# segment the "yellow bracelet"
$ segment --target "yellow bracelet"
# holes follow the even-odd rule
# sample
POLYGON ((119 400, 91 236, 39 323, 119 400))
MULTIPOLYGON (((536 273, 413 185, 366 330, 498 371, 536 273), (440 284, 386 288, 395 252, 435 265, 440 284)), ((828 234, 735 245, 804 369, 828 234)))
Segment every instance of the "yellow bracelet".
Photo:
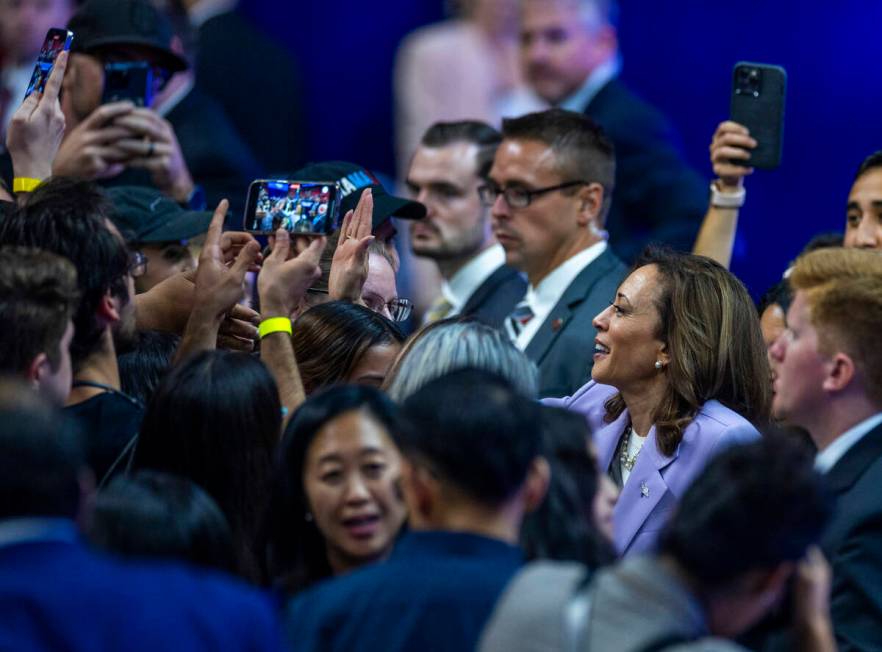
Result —
POLYGON ((13 180, 13 192, 31 192, 42 183, 41 179, 22 177, 15 177, 13 180))
POLYGON ((262 339, 270 334, 278 332, 284 332, 290 335, 292 334, 292 323, 290 319, 285 317, 275 317, 264 320, 260 323, 258 328, 259 336, 262 339))

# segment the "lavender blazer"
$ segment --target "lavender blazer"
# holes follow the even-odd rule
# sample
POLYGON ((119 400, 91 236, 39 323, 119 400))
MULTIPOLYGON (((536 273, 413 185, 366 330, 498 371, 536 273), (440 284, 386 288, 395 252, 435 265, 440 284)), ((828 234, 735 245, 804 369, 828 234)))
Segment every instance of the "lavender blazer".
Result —
MULTIPOLYGON (((670 457, 663 455, 656 445, 655 425, 651 428, 644 446, 615 506, 613 518, 615 547, 622 556, 652 550, 660 533, 684 492, 712 457, 730 445, 757 440, 761 435, 748 420, 714 400, 704 404, 695 418, 684 430, 682 441, 670 457)), ((629 417, 627 409, 612 423, 604 423, 604 402, 617 392, 615 388, 590 381, 572 396, 560 399, 543 399, 544 404, 570 409, 585 416, 593 433, 600 470, 608 469, 629 417)))

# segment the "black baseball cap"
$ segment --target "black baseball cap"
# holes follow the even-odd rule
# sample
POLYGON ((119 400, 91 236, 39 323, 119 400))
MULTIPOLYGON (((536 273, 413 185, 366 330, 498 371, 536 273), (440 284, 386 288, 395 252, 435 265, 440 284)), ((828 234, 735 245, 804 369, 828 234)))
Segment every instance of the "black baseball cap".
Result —
POLYGON ((146 0, 87 0, 70 19, 68 29, 75 33, 71 48, 73 52, 92 53, 117 46, 141 46, 153 52, 159 65, 171 72, 179 72, 189 68, 186 60, 172 51, 171 44, 173 33, 171 25, 167 18, 146 0))
POLYGON ((137 186, 118 186, 109 188, 107 192, 114 206, 112 220, 129 242, 141 244, 184 241, 207 232, 213 213, 206 211, 190 211, 183 208, 173 200, 153 188, 137 186))
POLYGON ((341 194, 340 213, 341 219, 350 210, 354 210, 364 189, 371 187, 374 201, 374 207, 371 226, 375 229, 392 216, 407 219, 420 219, 426 216, 426 207, 421 203, 391 195, 385 189, 375 175, 366 169, 353 163, 338 161, 327 161, 308 165, 293 173, 290 179, 301 181, 320 181, 337 182, 341 194))

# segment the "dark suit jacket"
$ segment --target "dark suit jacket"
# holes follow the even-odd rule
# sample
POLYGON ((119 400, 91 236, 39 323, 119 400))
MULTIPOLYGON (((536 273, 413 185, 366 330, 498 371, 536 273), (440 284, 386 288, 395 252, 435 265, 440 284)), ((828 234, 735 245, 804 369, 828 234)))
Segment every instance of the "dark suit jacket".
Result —
POLYGON ((619 258, 608 248, 575 278, 527 346, 525 353, 539 368, 539 397, 555 397, 570 396, 589 380, 593 359, 594 339, 596 332, 592 324, 593 318, 606 307, 615 296, 615 292, 628 270, 619 258))
POLYGON ((479 321, 495 328, 502 328, 505 319, 513 310, 517 303, 524 298, 527 288, 527 283, 521 273, 506 265, 502 265, 476 289, 466 303, 461 311, 461 315, 473 317, 479 321))
POLYGON ((257 30, 237 9, 212 17, 198 28, 199 55, 196 64, 196 87, 218 101, 264 169, 269 173, 297 169, 304 164, 304 123, 301 114, 302 99, 300 82, 291 54, 268 39, 267 35, 257 30))
POLYGON ((882 650, 882 426, 877 426, 844 455, 826 475, 837 501, 835 514, 822 540, 822 549, 833 568, 833 582, 831 594, 831 615, 840 652, 882 650))
POLYGON ((93 553, 78 543, 59 541, 36 541, 0 546, 0 649, 21 652, 56 650, 72 652, 156 652, 160 650, 228 652, 278 651, 281 647, 277 621, 270 600, 250 588, 211 572, 192 570, 164 563, 131 564, 93 553))
POLYGON ((317 586, 297 596, 287 609, 285 620, 290 649, 294 651, 350 652, 461 651, 473 650, 499 596, 522 564, 522 554, 519 548, 500 541, 469 533, 441 531, 411 531, 403 536, 386 562, 371 565, 317 586))
POLYGON ((654 108, 636 96, 615 78, 602 87, 585 109, 585 113, 601 125, 615 145, 617 166, 612 204, 606 225, 615 252, 626 260, 633 260, 649 242, 660 242, 685 251, 691 251, 708 203, 708 183, 685 163, 675 148, 676 137, 664 117, 654 108))

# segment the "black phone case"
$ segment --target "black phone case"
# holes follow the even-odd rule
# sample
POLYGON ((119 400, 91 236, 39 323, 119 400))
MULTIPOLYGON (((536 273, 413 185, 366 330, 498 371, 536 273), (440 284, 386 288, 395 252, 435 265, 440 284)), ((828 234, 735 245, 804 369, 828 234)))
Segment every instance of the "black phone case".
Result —
POLYGON ((749 129, 751 135, 758 143, 748 161, 732 161, 737 164, 762 169, 773 169, 780 165, 782 154, 787 72, 779 66, 746 62, 739 62, 734 66, 730 111, 731 119, 749 129), (756 92, 746 92, 738 87, 740 70, 745 67, 759 70, 761 75, 756 92))

